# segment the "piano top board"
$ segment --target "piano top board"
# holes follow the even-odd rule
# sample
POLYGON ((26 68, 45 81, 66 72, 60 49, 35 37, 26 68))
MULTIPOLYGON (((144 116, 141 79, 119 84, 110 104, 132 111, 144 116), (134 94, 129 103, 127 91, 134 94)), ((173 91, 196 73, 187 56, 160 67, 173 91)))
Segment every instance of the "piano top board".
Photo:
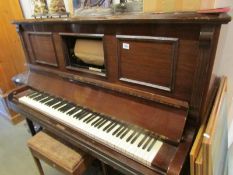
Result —
POLYGON ((58 18, 56 19, 52 18, 38 19, 16 20, 13 21, 14 24, 18 24, 47 23, 132 23, 166 23, 170 23, 168 24, 175 23, 188 23, 209 24, 224 24, 228 23, 231 19, 231 17, 225 13, 203 14, 205 13, 183 12, 179 12, 175 13, 157 13, 159 14, 154 13, 132 14, 127 14, 127 13, 119 15, 97 16, 84 16, 80 17, 64 18, 58 18))
MULTIPOLYGON (((148 14, 95 17, 86 17, 62 19, 38 19, 14 21, 23 45, 30 71, 27 84, 33 88, 54 94, 92 109, 97 112, 109 115, 121 120, 138 125, 159 135, 176 144, 182 142, 183 136, 191 128, 197 125, 211 105, 210 100, 213 95, 214 75, 213 69, 217 45, 221 24, 227 24, 231 19, 227 14, 222 14, 173 13, 169 14, 148 14), (104 73, 72 66, 70 62, 70 48, 78 38, 85 39, 97 39, 103 42, 104 55, 106 72, 104 73)), ((172 168, 168 168, 170 172, 180 173, 191 143, 190 138, 188 144, 179 148, 176 155, 181 148, 183 156, 174 156, 172 168)))

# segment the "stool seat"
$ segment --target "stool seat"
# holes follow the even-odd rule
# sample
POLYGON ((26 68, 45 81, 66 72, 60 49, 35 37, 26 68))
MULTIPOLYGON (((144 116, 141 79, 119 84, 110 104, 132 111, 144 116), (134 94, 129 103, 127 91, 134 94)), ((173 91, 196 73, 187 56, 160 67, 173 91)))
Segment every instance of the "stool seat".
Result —
POLYGON ((81 174, 86 168, 90 162, 90 157, 82 151, 80 150, 74 150, 64 144, 63 143, 44 132, 40 132, 28 140, 28 147, 29 147, 31 151, 33 156, 39 159, 41 159, 48 163, 48 164, 52 164, 52 166, 60 170, 61 170, 67 174, 81 174))

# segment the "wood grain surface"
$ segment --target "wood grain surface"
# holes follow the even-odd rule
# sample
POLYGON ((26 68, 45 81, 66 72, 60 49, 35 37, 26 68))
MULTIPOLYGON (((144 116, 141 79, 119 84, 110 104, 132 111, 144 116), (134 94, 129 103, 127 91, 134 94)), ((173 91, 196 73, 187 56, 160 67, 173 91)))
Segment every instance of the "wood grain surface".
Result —
POLYGON ((0 46, 1 50, 0 55, 0 89, 4 92, 8 91, 14 88, 14 86, 11 80, 11 79, 14 75, 19 73, 23 71, 25 71, 25 60, 24 55, 21 44, 14 25, 10 24, 13 19, 23 19, 22 13, 19 5, 19 1, 17 0, 12 0, 10 1, 1 1, 0 4, 0 14, 1 18, 0 23, 0 46))

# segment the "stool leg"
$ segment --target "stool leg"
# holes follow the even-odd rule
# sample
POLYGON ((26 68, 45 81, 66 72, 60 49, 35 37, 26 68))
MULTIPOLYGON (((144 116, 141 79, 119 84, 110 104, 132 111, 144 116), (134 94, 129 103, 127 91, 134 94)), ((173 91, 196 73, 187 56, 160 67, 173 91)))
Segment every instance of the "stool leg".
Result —
POLYGON ((40 174, 40 175, 44 175, 44 173, 41 165, 40 160, 33 156, 34 161, 37 167, 40 174))
POLYGON ((101 164, 103 175, 108 175, 107 168, 107 167, 102 161, 101 164))

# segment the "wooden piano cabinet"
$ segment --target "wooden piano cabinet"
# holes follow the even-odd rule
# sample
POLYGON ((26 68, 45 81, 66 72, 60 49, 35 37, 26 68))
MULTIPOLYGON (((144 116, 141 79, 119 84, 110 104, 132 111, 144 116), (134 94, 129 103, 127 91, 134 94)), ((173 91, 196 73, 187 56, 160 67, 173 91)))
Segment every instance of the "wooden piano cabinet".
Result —
POLYGON ((39 64, 43 64, 56 67, 58 66, 57 55, 54 42, 53 35, 51 32, 27 32, 29 42, 31 59, 34 62, 39 64))
POLYGON ((226 13, 214 14, 180 13, 171 14, 156 14, 120 15, 104 17, 84 17, 61 19, 36 19, 14 21, 22 41, 29 65, 30 73, 26 87, 12 92, 8 97, 12 108, 21 113, 25 117, 40 124, 53 133, 111 166, 126 174, 137 175, 166 175, 188 174, 188 155, 200 122, 211 107, 216 88, 215 61, 215 56, 221 24, 227 24, 231 19, 226 13), (108 116, 127 125, 143 129, 163 142, 162 146, 150 165, 145 165, 103 144, 97 140, 90 138, 62 122, 19 102, 19 98, 28 94, 31 89, 42 91, 76 104, 104 116, 108 116), (106 72, 105 76, 85 70, 71 69, 67 64, 68 55, 67 46, 68 42, 63 40, 68 37, 95 36, 102 36, 106 72))

